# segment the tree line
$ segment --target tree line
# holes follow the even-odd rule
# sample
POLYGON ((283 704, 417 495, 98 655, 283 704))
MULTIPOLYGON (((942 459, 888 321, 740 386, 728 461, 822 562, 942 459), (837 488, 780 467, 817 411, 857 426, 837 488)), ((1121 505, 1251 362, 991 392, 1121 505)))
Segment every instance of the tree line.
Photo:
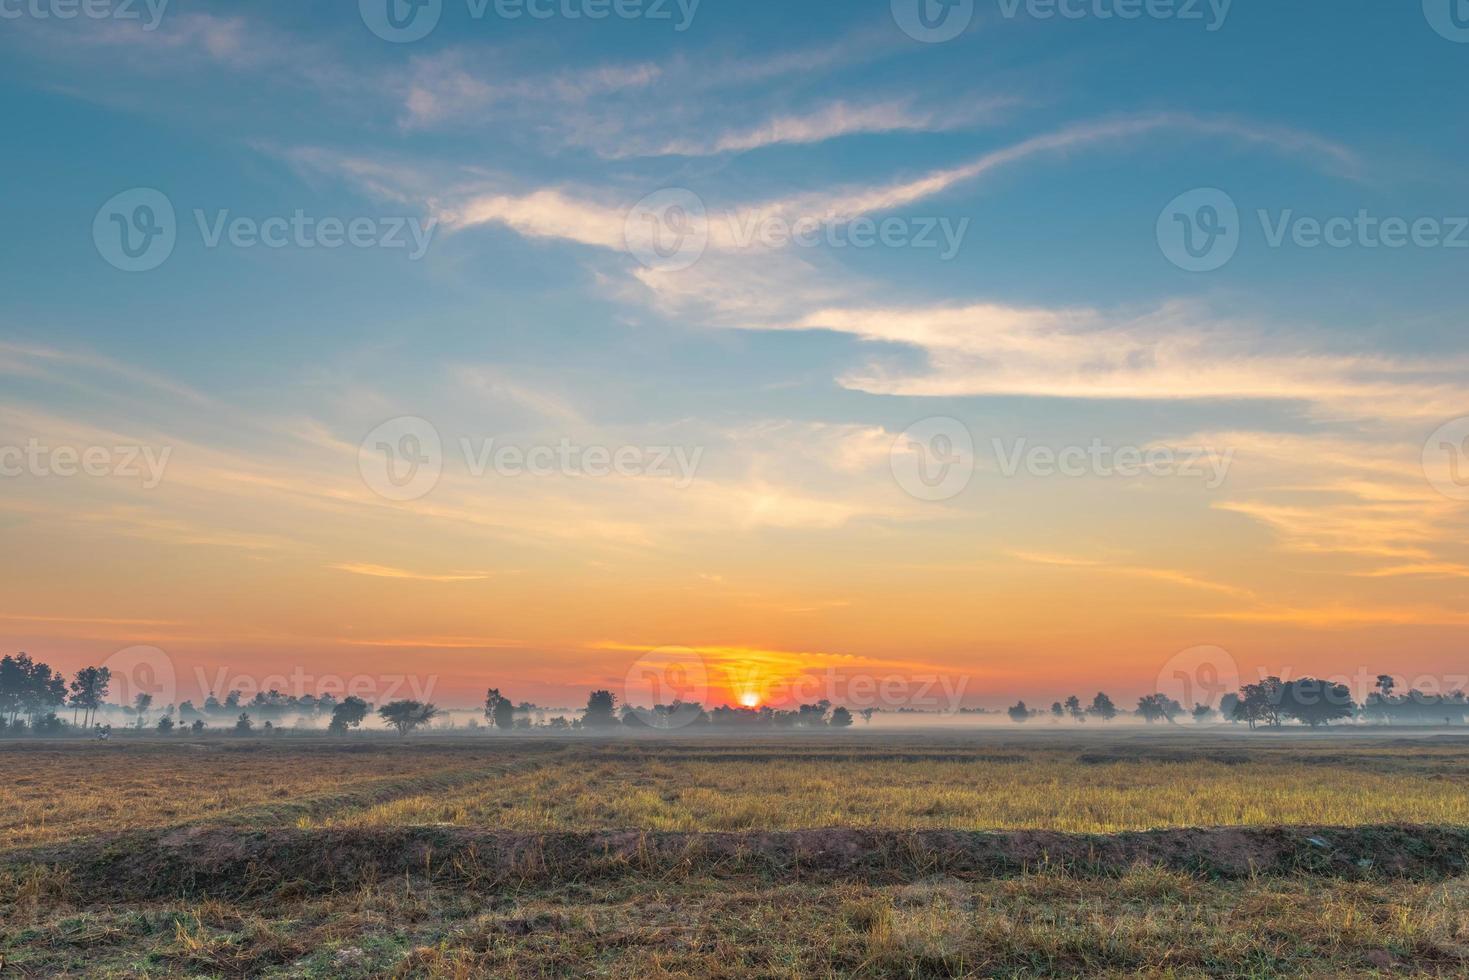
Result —
MULTIPOLYGON (((1198 702, 1190 710, 1168 695, 1157 693, 1140 698, 1131 715, 1148 723, 1173 722, 1186 715, 1201 724, 1220 719, 1233 723, 1244 723, 1252 730, 1258 727, 1278 728, 1290 721, 1313 728, 1326 726, 1337 721, 1356 720, 1380 724, 1464 724, 1469 718, 1469 694, 1461 690, 1442 695, 1414 689, 1397 694, 1395 680, 1389 675, 1378 675, 1375 688, 1359 706, 1345 684, 1308 677, 1290 681, 1271 676, 1222 696, 1218 709, 1198 702)), ((1080 723, 1092 718, 1109 722, 1122 713, 1105 693, 1099 693, 1085 709, 1076 695, 1052 704, 1048 713, 1056 723, 1067 719, 1080 723)), ((1014 723, 1024 723, 1047 714, 1020 701, 1006 712, 1014 723)))
MULTIPOLYGON (((542 727, 556 730, 628 728, 632 729, 735 728, 845 728, 853 725, 854 715, 849 709, 824 700, 787 710, 765 706, 758 708, 720 706, 706 710, 701 704, 677 701, 648 708, 622 703, 610 690, 591 691, 580 718, 552 717, 542 727)), ((529 717, 520 714, 497 688, 487 691, 484 714, 492 727, 504 730, 536 728, 529 717)), ((869 723, 876 709, 868 708, 855 713, 869 723)))
MULTIPOLYGON (((210 694, 199 708, 191 701, 163 706, 155 722, 149 714, 154 707, 152 694, 138 693, 130 705, 108 705, 113 677, 107 666, 84 666, 68 684, 63 674, 24 653, 0 657, 0 734, 56 734, 71 730, 108 732, 112 728, 97 721, 101 710, 112 707, 133 720, 129 727, 140 729, 150 727, 164 733, 179 730, 201 733, 214 722, 239 734, 272 730, 283 717, 329 718, 328 731, 343 732, 360 727, 372 708, 365 700, 351 695, 339 700, 332 694, 289 696, 276 691, 262 692, 247 701, 239 691, 231 691, 221 700, 210 694), (61 714, 69 709, 72 716, 69 723, 61 714)), ((376 709, 379 716, 389 726, 405 734, 439 715, 437 707, 412 701, 395 701, 376 709)))
MULTIPOLYGON (((1315 728, 1350 719, 1379 724, 1464 724, 1469 718, 1469 697, 1463 690, 1441 695, 1412 689, 1400 693, 1392 676, 1384 674, 1359 706, 1346 685, 1309 677, 1288 681, 1272 676, 1223 696, 1218 709, 1199 703, 1189 709, 1161 692, 1140 698, 1135 709, 1125 712, 1103 691, 1084 704, 1076 694, 1052 703, 1048 712, 1019 702, 1006 711, 1011 720, 1020 724, 1048 716, 1054 722, 1110 722, 1125 713, 1151 723, 1176 723, 1185 715, 1198 724, 1221 720, 1256 727, 1279 728, 1289 721, 1315 728)), ((526 701, 517 705, 497 688, 487 690, 482 713, 490 728, 569 730, 720 728, 753 729, 848 728, 855 722, 853 711, 824 700, 787 709, 720 706, 706 709, 701 704, 677 701, 645 708, 623 703, 610 690, 591 691, 579 717, 559 715, 537 723, 531 716, 544 710, 526 701)), ((273 690, 245 699, 240 691, 230 691, 221 699, 210 693, 199 707, 191 701, 163 706, 154 720, 152 696, 142 692, 116 709, 131 719, 130 728, 200 733, 210 728, 242 734, 274 731, 284 718, 328 720, 327 731, 340 734, 360 728, 375 707, 361 698, 286 694, 273 690)), ((58 734, 71 730, 107 732, 111 726, 98 722, 114 679, 106 666, 85 666, 70 680, 48 665, 24 653, 0 657, 0 734, 58 734)), ((436 705, 399 699, 374 709, 383 724, 405 736, 444 715, 436 705)), ((854 715, 868 723, 878 709, 867 707, 854 715)))

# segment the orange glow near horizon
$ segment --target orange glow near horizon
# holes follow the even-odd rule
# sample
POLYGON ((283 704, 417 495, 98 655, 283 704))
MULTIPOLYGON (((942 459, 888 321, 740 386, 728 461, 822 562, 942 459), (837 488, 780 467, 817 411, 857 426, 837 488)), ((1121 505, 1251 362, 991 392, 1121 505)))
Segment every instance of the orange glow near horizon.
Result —
MULTIPOLYGON (((178 442, 166 483, 146 492, 125 482, 39 481, 9 483, 0 516, 9 552, 27 558, 0 568, 0 651, 28 653, 69 673, 135 645, 157 646, 175 663, 180 700, 253 684, 299 694, 368 679, 368 692, 415 691, 445 707, 481 704, 488 686, 545 706, 576 708, 597 688, 642 705, 684 700, 781 708, 828 698, 834 704, 1005 706, 1106 692, 1123 701, 1151 691, 1178 653, 1208 644, 1230 651, 1240 675, 1433 677, 1444 690, 1460 687, 1469 555, 1455 533, 1464 511, 1423 482, 1420 441, 1387 458, 1359 443, 1232 432, 1218 440, 1240 450, 1229 484, 1212 492, 1190 482, 987 480, 971 506, 921 507, 892 482, 885 453, 892 433, 845 430, 807 437, 828 440, 841 478, 830 491, 846 508, 810 507, 807 490, 762 482, 752 497, 738 475, 716 473, 683 491, 640 480, 475 480, 450 472, 432 496, 402 505, 377 498, 330 440, 276 455, 178 442)), ((38 432, 56 445, 116 441, 44 415, 12 418, 12 443, 38 432)), ((795 452, 813 486, 820 486, 826 458, 795 452)))

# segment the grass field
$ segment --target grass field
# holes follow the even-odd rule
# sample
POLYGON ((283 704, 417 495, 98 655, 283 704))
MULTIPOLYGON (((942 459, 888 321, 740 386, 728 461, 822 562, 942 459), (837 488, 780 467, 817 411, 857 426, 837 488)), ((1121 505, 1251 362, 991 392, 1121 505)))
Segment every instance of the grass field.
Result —
POLYGON ((973 730, 776 737, 593 740, 584 738, 140 738, 98 743, 0 743, 0 971, 18 975, 217 976, 566 976, 993 976, 1156 975, 1254 977, 1469 973, 1469 738, 1423 733, 1380 736, 973 730))

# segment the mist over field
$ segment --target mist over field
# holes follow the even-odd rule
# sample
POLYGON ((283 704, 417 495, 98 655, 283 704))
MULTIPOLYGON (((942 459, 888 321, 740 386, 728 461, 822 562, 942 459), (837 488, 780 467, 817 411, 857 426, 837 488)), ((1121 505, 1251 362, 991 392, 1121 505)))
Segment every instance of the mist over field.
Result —
POLYGON ((1469 343, 1466 339, 1469 0, 337 0, 0 0, 0 978, 474 978, 1178 978, 1469 977, 1469 343))

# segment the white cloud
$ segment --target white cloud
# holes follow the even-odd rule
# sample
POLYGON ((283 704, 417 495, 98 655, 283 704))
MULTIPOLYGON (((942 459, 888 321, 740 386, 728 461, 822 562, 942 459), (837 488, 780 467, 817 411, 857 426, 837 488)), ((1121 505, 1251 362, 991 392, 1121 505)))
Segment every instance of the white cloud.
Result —
POLYGON ((1175 303, 1143 316, 1107 315, 1088 309, 1018 308, 993 303, 950 307, 863 307, 823 309, 786 325, 788 329, 837 331, 867 341, 909 346, 925 353, 927 364, 919 369, 878 360, 839 379, 846 387, 877 394, 908 396, 961 396, 1004 395, 1085 399, 1184 400, 1273 400, 1304 403, 1317 416, 1337 418, 1432 418, 1452 415, 1466 365, 1324 351, 1305 342, 1268 338, 1246 326, 1215 320, 1204 310, 1175 303))

